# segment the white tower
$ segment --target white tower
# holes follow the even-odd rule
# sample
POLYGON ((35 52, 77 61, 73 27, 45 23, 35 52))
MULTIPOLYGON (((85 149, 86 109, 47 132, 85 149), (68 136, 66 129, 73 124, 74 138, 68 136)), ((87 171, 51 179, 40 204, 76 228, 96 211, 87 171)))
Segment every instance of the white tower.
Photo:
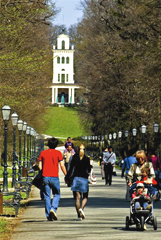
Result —
POLYGON ((70 46, 70 40, 68 35, 62 34, 57 37, 57 43, 56 47, 54 44, 53 49, 53 71, 52 92, 52 104, 56 103, 61 104, 69 103, 74 104, 75 102, 75 89, 79 89, 79 86, 75 84, 74 79, 74 45, 70 46))

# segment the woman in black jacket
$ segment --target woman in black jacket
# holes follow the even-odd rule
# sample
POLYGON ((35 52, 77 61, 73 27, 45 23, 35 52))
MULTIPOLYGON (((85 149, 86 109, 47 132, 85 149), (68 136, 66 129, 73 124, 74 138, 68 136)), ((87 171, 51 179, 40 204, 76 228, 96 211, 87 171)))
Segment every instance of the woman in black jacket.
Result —
POLYGON ((89 187, 88 189, 88 177, 91 170, 90 159, 86 156, 84 152, 85 148, 83 144, 81 144, 79 148, 79 152, 74 155, 72 159, 68 173, 65 179, 68 184, 69 179, 72 173, 73 181, 71 189, 73 192, 74 197, 75 195, 75 205, 78 216, 78 220, 81 220, 85 218, 85 215, 83 210, 87 202, 88 196, 89 187), (82 196, 82 200, 81 202, 81 198, 82 196))

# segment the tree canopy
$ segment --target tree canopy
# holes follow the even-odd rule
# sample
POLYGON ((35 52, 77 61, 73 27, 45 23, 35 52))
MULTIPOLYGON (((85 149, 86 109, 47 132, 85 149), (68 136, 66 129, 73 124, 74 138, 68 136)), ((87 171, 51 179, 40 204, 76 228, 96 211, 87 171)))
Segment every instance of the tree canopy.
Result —
POLYGON ((161 71, 161 23, 160 19, 161 15, 161 2, 157 0, 146 0, 142 1, 134 0, 86 0, 81 3, 84 10, 84 16, 77 29, 78 34, 81 38, 77 44, 78 60, 77 78, 79 79, 83 89, 84 99, 86 99, 86 103, 83 110, 84 112, 83 116, 91 120, 91 126, 94 134, 100 133, 104 134, 111 131, 120 129, 124 130, 139 127, 144 123, 149 126, 149 129, 152 133, 152 127, 155 121, 160 122, 160 91, 161 87, 160 83, 161 71))
POLYGON ((0 2, 0 96, 1 108, 4 104, 8 104, 15 111, 19 114, 20 118, 26 121, 35 128, 38 128, 40 116, 45 110, 46 102, 50 96, 48 88, 50 86, 52 77, 52 52, 51 41, 52 43, 51 34, 51 20, 56 14, 56 10, 55 5, 51 5, 50 1, 40 0, 5 0, 0 2))

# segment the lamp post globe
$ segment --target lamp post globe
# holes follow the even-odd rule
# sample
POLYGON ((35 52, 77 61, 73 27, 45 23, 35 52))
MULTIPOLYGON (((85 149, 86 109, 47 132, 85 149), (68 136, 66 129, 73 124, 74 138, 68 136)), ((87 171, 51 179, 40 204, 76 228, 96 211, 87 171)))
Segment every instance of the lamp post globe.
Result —
POLYGON ((146 126, 143 124, 141 127, 141 131, 143 135, 143 148, 145 151, 145 136, 146 130, 146 126))
POLYGON ((22 131, 23 129, 23 121, 22 120, 18 120, 17 125, 19 131, 22 131))
POLYGON ((156 122, 153 126, 154 133, 158 133, 159 129, 159 124, 157 123, 156 122))
POLYGON ((122 131, 119 131, 118 134, 119 139, 121 139, 122 135, 122 131))
POLYGON ((4 105, 1 110, 2 112, 3 121, 9 121, 11 110, 10 106, 6 105, 4 105))
POLYGON ((111 142, 112 138, 112 134, 109 134, 109 139, 111 142))
POLYGON ((146 126, 143 124, 141 127, 142 134, 145 134, 146 132, 146 126))
POLYGON ((12 126, 15 127, 17 126, 18 119, 18 115, 15 111, 11 116, 12 126))
POLYGON ((136 148, 136 141, 137 129, 135 128, 133 128, 132 131, 134 144, 136 148))
POLYGON ((156 122, 153 126, 153 128, 155 136, 155 145, 156 151, 158 146, 157 140, 157 136, 159 131, 159 124, 157 123, 156 122))
POLYGON ((137 133, 137 129, 135 128, 133 128, 132 131, 133 136, 136 137, 137 133))
POLYGON ((26 134, 27 126, 28 126, 27 122, 24 121, 23 123, 23 127, 22 128, 23 132, 25 132, 26 134))
POLYGON ((109 134, 109 138, 110 144, 111 146, 112 134, 109 134))
POLYGON ((127 129, 125 132, 125 137, 128 138, 129 131, 127 129))
POLYGON ((113 133, 113 139, 115 140, 117 136, 117 134, 115 133, 113 133))

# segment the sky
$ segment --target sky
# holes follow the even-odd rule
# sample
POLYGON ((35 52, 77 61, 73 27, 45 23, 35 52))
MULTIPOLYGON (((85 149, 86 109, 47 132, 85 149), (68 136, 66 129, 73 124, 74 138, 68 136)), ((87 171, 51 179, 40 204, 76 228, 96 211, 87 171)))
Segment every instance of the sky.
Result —
POLYGON ((57 16, 54 21, 54 24, 59 25, 64 25, 68 28, 72 25, 78 23, 78 19, 81 20, 83 13, 82 11, 78 9, 80 5, 80 0, 55 0, 56 6, 57 8, 61 9, 60 13, 57 14, 57 16))

